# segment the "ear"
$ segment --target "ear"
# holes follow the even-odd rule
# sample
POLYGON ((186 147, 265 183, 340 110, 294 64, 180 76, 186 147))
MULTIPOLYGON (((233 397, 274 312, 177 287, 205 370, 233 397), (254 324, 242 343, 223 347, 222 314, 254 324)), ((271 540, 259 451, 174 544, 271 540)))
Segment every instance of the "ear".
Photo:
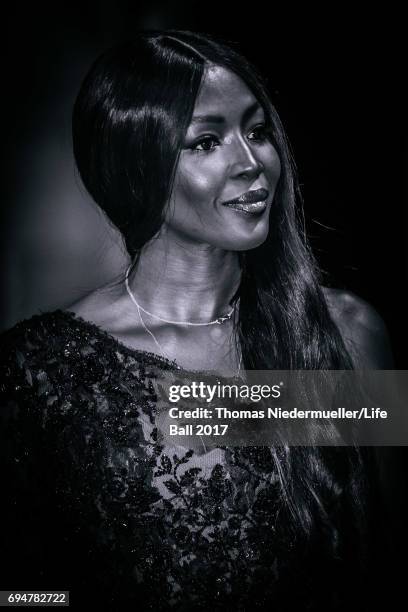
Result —
POLYGON ((334 289, 322 288, 333 320, 337 326, 352 358, 356 369, 394 369, 395 367, 389 335, 385 323, 377 311, 367 302, 352 292, 334 289))

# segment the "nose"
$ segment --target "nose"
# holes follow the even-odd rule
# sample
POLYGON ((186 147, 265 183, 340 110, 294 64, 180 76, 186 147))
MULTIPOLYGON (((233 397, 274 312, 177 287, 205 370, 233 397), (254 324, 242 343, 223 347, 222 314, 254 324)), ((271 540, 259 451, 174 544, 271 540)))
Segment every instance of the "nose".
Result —
POLYGON ((232 153, 231 153, 233 161, 232 166, 232 176, 239 178, 256 178, 264 170, 264 166, 262 162, 253 150, 250 144, 248 144, 244 139, 240 138, 234 143, 232 153))

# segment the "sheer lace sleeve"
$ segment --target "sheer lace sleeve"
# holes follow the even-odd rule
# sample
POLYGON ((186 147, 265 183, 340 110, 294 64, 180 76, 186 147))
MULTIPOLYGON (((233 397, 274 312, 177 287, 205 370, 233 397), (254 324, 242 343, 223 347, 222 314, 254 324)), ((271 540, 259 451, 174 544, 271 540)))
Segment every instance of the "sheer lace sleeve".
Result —
POLYGON ((0 358, 0 445, 2 476, 2 505, 1 544, 3 564, 3 584, 15 589, 17 576, 21 587, 40 588, 47 586, 43 579, 48 573, 47 568, 52 567, 52 553, 46 545, 54 539, 49 537, 53 526, 55 502, 52 498, 55 491, 55 473, 57 469, 57 448, 47 430, 47 413, 51 406, 55 392, 44 369, 44 349, 38 354, 38 347, 45 339, 32 334, 30 329, 21 324, 2 334, 0 358))
MULTIPOLYGON (((98 439, 98 428, 86 427, 86 417, 92 410, 94 401, 86 386, 87 376, 94 374, 89 356, 92 352, 92 342, 79 346, 64 331, 64 326, 53 317, 38 316, 18 324, 2 334, 0 355, 0 450, 2 481, 2 519, 1 523, 2 581, 4 588, 61 589, 85 590, 91 563, 96 576, 103 573, 103 557, 99 556, 98 543, 90 534, 101 524, 101 517, 96 505, 95 490, 96 482, 95 475, 100 467, 98 439), (80 414, 84 417, 82 421, 75 416, 80 414)), ((97 595, 93 592, 94 602, 97 595)))

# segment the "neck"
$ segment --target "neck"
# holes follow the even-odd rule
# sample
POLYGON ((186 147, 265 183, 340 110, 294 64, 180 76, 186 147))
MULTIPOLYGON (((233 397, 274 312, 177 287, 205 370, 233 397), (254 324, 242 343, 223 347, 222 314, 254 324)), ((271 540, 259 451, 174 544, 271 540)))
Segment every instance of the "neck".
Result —
POLYGON ((231 309, 230 303, 240 283, 241 273, 237 252, 223 250, 209 245, 188 244, 169 239, 168 234, 160 235, 143 248, 135 270, 130 273, 128 278, 129 286, 140 306, 160 317, 170 320, 179 321, 202 322, 213 320, 228 313, 231 309))

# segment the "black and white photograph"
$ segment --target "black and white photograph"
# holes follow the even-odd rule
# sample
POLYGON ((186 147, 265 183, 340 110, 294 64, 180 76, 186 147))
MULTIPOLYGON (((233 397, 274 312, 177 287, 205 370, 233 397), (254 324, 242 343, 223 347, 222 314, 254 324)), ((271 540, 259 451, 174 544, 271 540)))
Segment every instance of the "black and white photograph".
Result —
POLYGON ((204 2, 104 2, 80 5, 11 7, 7 20, 4 50, 3 194, 1 211, 0 442, 2 484, 0 606, 60 606, 118 611, 366 611, 399 609, 405 596, 408 498, 408 402, 407 311, 408 249, 405 48, 401 17, 390 9, 361 14, 345 5, 323 9, 204 2), (358 375, 329 424, 317 398, 293 383, 294 403, 285 418, 296 419, 294 438, 277 422, 290 404, 286 382, 310 374, 324 387, 328 379, 358 375), (381 392, 368 408, 354 382, 368 378, 381 392), (344 435, 345 418, 355 438, 344 435), (320 427, 324 437, 309 436, 320 427))

